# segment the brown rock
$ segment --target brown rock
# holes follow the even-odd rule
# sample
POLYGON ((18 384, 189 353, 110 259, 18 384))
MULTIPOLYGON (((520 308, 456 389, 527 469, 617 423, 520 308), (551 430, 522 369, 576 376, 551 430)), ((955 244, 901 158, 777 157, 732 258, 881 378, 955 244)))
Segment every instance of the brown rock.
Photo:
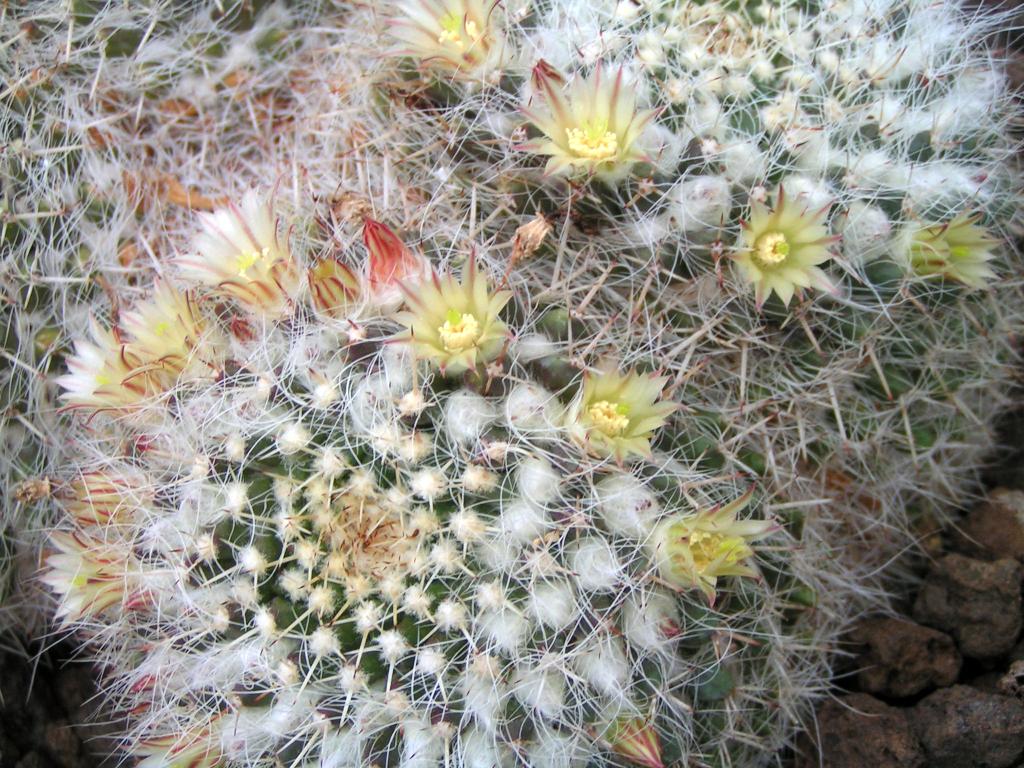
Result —
POLYGON ((1000 682, 1003 676, 1002 672, 993 670, 981 673, 962 681, 967 686, 986 693, 995 694, 1004 694, 1000 688, 1000 682))
POLYGON ((1014 697, 1020 700, 1024 700, 1024 661, 1013 661, 1006 673, 998 680, 998 691, 1005 695, 1014 697))
POLYGON ((1021 566, 1016 560, 1007 558, 989 562, 974 559, 951 553, 937 561, 933 566, 920 590, 913 609, 913 616, 918 622, 944 631, 953 636, 964 656, 981 659, 997 657, 1009 653, 1021 632, 1021 566))
POLYGON ((1024 660, 1024 640, 1020 640, 1008 654, 1008 658, 1010 662, 1024 660))
POLYGON ((989 494, 988 498, 971 512, 953 535, 952 545, 956 550, 972 557, 984 559, 1013 558, 1024 562, 1024 491, 1000 488, 989 494))
POLYGON ((925 768, 926 764, 923 752, 909 725, 905 711, 889 706, 867 694, 850 694, 838 701, 829 700, 820 707, 817 717, 820 754, 815 746, 805 744, 801 754, 796 759, 795 768, 865 768, 925 768))
POLYGON ((929 768, 1010 768, 1024 752, 1024 705, 1010 697, 985 693, 967 686, 959 685, 935 691, 910 710, 909 721, 927 756, 929 768))
POLYGON ((946 686, 955 682, 959 673, 962 660, 951 637, 942 632, 900 619, 883 617, 866 620, 858 624, 851 634, 851 639, 863 647, 856 660, 858 671, 857 681, 861 689, 870 693, 899 698, 913 696, 937 686, 946 686))

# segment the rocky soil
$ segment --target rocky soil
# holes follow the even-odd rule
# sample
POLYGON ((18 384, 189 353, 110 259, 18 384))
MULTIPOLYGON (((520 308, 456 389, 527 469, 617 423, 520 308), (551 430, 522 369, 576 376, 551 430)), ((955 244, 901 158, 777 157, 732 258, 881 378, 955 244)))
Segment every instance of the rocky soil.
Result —
POLYGON ((988 480, 1000 484, 954 528, 937 537, 920 586, 902 616, 879 616, 863 621, 850 632, 848 673, 839 682, 842 689, 817 712, 817 731, 804 738, 795 762, 796 768, 1014 768, 1024 766, 1024 618, 1022 614, 1022 581, 1024 577, 1024 417, 1018 416, 1007 425, 1006 445, 1012 446, 988 480))

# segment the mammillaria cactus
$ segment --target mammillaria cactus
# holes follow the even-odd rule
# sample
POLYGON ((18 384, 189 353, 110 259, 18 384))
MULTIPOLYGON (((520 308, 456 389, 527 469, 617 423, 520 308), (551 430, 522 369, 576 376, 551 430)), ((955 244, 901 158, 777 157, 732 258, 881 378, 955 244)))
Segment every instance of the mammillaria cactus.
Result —
POLYGON ((492 4, 491 11, 503 26, 506 54, 496 73, 452 79, 431 60, 404 51, 376 76, 387 94, 417 89, 418 98, 388 102, 414 149, 402 172, 416 179, 421 164, 451 168, 448 185, 471 189, 475 207, 499 242, 542 214, 553 233, 518 270, 543 286, 561 281, 616 341, 641 334, 658 341, 664 372, 694 384, 719 432, 706 447, 716 463, 766 471, 777 493, 807 498, 837 495, 854 527, 885 525, 904 533, 920 514, 942 516, 959 498, 1002 404, 1022 305, 1012 235, 1019 230, 1020 191, 1010 126, 1017 112, 998 60, 984 42, 1001 17, 972 15, 954 4, 881 0, 874 2, 749 4, 737 9, 715 2, 492 4))
MULTIPOLYGON (((251 242, 225 237, 235 251, 201 252, 209 237, 240 211, 264 221, 268 209, 249 194, 249 204, 207 217, 194 255, 102 337, 107 346, 80 345, 62 385, 79 414, 58 490, 67 518, 51 535, 43 580, 60 598, 59 616, 105 659, 109 704, 130 715, 126 749, 147 764, 260 764, 273 758, 290 765, 466 766, 624 764, 658 767, 702 755, 743 734, 772 746, 770 722, 732 708, 770 696, 787 712, 800 662, 817 669, 822 650, 801 649, 801 634, 815 631, 793 596, 814 586, 811 554, 763 515, 764 495, 741 521, 754 492, 749 479, 708 473, 658 447, 675 406, 664 399, 666 379, 602 365, 555 392, 546 388, 546 365, 559 364, 564 348, 538 331, 538 313, 507 290, 491 289, 473 254, 464 261, 463 274, 397 279, 408 309, 392 316, 368 314, 364 303, 393 258, 343 266, 355 279, 346 316, 317 312, 300 291, 268 292, 263 271, 251 272, 251 242), (206 286, 204 262, 246 264, 216 285, 206 286)), ((379 222, 367 221, 368 241, 403 253, 409 249, 379 222)), ((256 231, 250 217, 238 216, 237 231, 256 231)))
POLYGON ((922 522, 959 505, 992 442, 1024 313, 1012 236, 1019 226, 1012 102, 998 56, 984 44, 1001 19, 922 0, 774 3, 407 0, 348 4, 156 4, 46 3, 0 16, 15 72, 5 113, 25 136, 3 155, 10 327, 4 473, 18 482, 20 504, 3 510, 23 552, 45 531, 43 583, 58 598, 57 623, 80 639, 103 668, 102 695, 123 724, 123 749, 143 765, 427 766, 758 765, 788 743, 825 685, 838 631, 863 608, 883 601, 922 522))

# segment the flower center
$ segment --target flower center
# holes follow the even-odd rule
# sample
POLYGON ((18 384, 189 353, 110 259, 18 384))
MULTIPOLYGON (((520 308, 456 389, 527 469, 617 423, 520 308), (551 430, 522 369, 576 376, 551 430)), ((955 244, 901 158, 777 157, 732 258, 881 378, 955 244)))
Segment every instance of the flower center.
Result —
POLYGON ((466 48, 462 33, 464 29, 465 34, 470 40, 472 44, 478 43, 482 36, 479 26, 475 21, 467 19, 463 26, 462 17, 450 12, 439 20, 441 31, 437 39, 438 43, 442 45, 451 45, 461 52, 466 48))
POLYGON ((971 247, 964 245, 958 245, 954 246, 951 246, 949 250, 953 260, 968 260, 971 255, 971 247))
POLYGON ((629 425, 629 418, 627 417, 628 407, 623 404, 613 403, 602 399, 589 407, 588 414, 594 426, 608 437, 617 437, 622 435, 629 425))
POLYGON ((265 247, 258 251, 256 249, 239 253, 236 260, 236 264, 239 276, 244 277, 249 269, 258 262, 267 260, 269 256, 269 248, 265 247))
POLYGON ((741 537, 724 535, 717 533, 702 531, 695 531, 689 535, 689 546, 695 567, 699 570, 703 571, 716 561, 721 561, 725 564, 735 564, 749 555, 749 548, 741 537))
POLYGON ((481 335, 480 324, 472 314, 465 313, 461 314, 455 310, 449 310, 444 324, 437 329, 445 350, 450 353, 457 353, 465 351, 475 345, 481 335))
POLYGON ((758 238, 755 244, 754 260, 760 267, 769 267, 777 265, 786 260, 790 253, 790 246, 784 234, 780 232, 769 232, 758 238))
POLYGON ((567 141, 570 150, 579 157, 595 160, 603 160, 615 156, 618 151, 618 137, 614 132, 607 130, 607 125, 599 124, 566 129, 567 141))

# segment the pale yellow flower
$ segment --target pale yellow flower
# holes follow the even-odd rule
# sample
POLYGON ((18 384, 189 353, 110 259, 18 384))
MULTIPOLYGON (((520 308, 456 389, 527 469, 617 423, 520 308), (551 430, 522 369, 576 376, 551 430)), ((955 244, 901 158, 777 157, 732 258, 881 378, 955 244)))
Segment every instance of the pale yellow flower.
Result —
POLYGON ((496 0, 409 0, 397 6, 395 16, 389 22, 392 34, 405 44, 394 53, 417 59, 424 67, 442 71, 451 76, 466 78, 473 78, 500 69, 506 52, 506 43, 501 6, 496 0))
POLYGON ((409 342, 418 355, 429 360, 445 375, 456 375, 497 358, 504 346, 507 338, 507 328, 500 318, 500 312, 511 297, 511 292, 504 290, 490 293, 485 276, 478 272, 475 260, 471 257, 461 283, 452 275, 434 276, 428 281, 401 285, 409 311, 400 312, 395 318, 408 329, 397 339, 409 342))
POLYGON ((135 607, 145 600, 141 590, 141 567, 130 551, 122 547, 115 547, 94 539, 79 531, 70 532, 58 531, 51 534, 49 543, 56 551, 45 559, 45 571, 41 580, 60 596, 61 602, 56 616, 66 623, 97 615, 115 606, 135 607))
POLYGON ((743 223, 739 241, 732 258, 745 280, 754 286, 757 306, 761 306, 774 291, 787 307, 795 292, 811 287, 834 293, 835 288, 819 265, 831 259, 830 247, 837 239, 830 235, 826 223, 827 209, 809 210, 803 202, 787 198, 784 191, 780 186, 773 207, 757 200, 752 201, 749 220, 743 223))
POLYGON ((152 368, 152 376, 159 372, 167 387, 171 386, 180 374, 193 363, 199 363, 196 353, 207 333, 205 323, 198 311, 193 297, 190 293, 179 290, 167 282, 160 282, 155 285, 153 293, 122 316, 121 325, 130 341, 131 351, 152 368))
POLYGON ((898 254, 914 274, 926 277, 942 277, 960 282, 969 287, 977 289, 984 288, 996 275, 988 264, 995 256, 993 251, 1000 242, 978 224, 979 216, 962 213, 947 222, 928 225, 924 224, 912 225, 905 229, 898 241, 898 254))
POLYGON ((667 378, 643 374, 633 371, 623 374, 609 368, 601 372, 585 375, 582 387, 567 410, 566 423, 572 437, 590 453, 604 457, 611 456, 620 462, 633 455, 650 456, 650 441, 655 431, 665 423, 668 417, 678 406, 660 399, 667 378))
POLYGON ((177 730, 167 735, 143 738, 131 752, 138 760, 134 768, 215 768, 223 764, 222 727, 219 718, 206 726, 183 731, 177 730))
POLYGON ((658 111, 637 109, 633 88, 624 82, 624 72, 620 69, 610 77, 598 66, 589 77, 577 76, 571 84, 568 95, 563 94, 562 79, 546 62, 541 61, 534 68, 533 79, 539 98, 544 102, 546 109, 527 108, 523 110, 527 118, 544 134, 544 138, 525 144, 520 148, 550 157, 544 171, 548 174, 578 174, 591 175, 610 180, 623 176, 637 163, 646 158, 637 140, 658 111))
POLYGON ((776 526, 769 520, 737 520, 737 515, 746 508, 752 498, 752 490, 741 497, 721 507, 713 507, 694 514, 671 517, 660 523, 651 539, 652 557, 663 579, 673 585, 684 589, 699 588, 713 604, 715 598, 718 579, 727 576, 755 577, 759 574, 748 561, 755 555, 749 543, 770 533, 776 526))
POLYGON ((82 473, 69 482, 66 488, 60 494, 64 508, 73 519, 81 525, 101 525, 122 520, 141 507, 147 494, 142 488, 140 479, 123 475, 111 475, 101 470, 82 473))
POLYGON ((104 328, 92 319, 90 326, 92 340, 80 339, 75 340, 75 353, 68 361, 68 373, 56 379, 56 383, 65 391, 59 397, 72 408, 86 408, 119 410, 130 407, 160 391, 151 378, 138 372, 142 362, 126 345, 118 331, 104 328))
POLYGON ((254 190, 249 190, 239 203, 213 212, 199 214, 202 230, 195 242, 195 253, 177 260, 179 271, 185 277, 216 288, 224 294, 233 297, 249 310, 275 317, 283 315, 289 310, 300 287, 300 276, 286 243, 279 240, 276 219, 268 203, 254 190))
POLYGON ((217 344, 210 336, 190 294, 177 289, 169 283, 159 283, 150 297, 140 302, 122 317, 122 329, 105 329, 92 321, 92 341, 75 340, 75 355, 68 360, 69 373, 56 380, 65 391, 60 397, 71 406, 118 410, 128 408, 171 389, 184 376, 192 376, 210 372, 217 344))

